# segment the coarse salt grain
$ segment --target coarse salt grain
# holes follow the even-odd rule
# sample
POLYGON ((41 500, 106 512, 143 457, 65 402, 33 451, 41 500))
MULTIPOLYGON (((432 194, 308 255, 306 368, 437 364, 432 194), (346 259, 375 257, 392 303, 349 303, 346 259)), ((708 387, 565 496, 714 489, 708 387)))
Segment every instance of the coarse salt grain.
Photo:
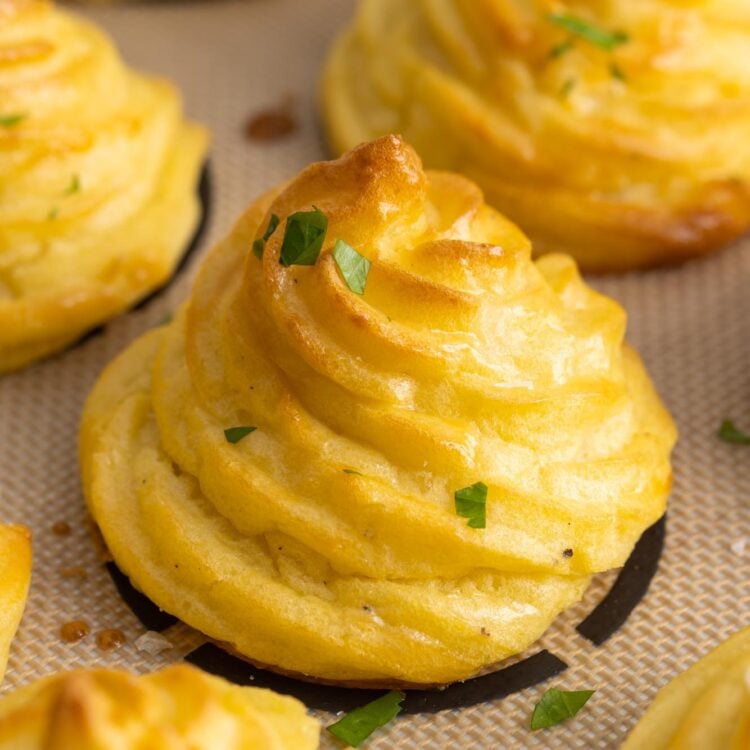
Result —
POLYGON ((173 644, 169 640, 159 633, 154 631, 148 631, 135 640, 135 645, 138 650, 145 652, 152 656, 155 656, 166 650, 173 648, 173 644))
POLYGON ((730 548, 733 553, 739 556, 744 556, 747 548, 748 541, 747 537, 741 537, 731 544, 730 548))

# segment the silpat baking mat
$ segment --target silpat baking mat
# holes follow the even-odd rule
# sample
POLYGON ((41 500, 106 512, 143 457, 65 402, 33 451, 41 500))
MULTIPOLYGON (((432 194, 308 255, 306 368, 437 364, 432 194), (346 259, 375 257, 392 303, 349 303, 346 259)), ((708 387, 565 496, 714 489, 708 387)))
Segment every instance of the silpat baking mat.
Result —
MULTIPOLYGON (((173 78, 184 90, 188 112, 211 127, 214 137, 211 158, 213 212, 208 232, 189 266, 171 286, 140 309, 109 324, 103 333, 40 365, 0 380, 0 521, 27 523, 34 531, 35 564, 30 601, 13 649, 3 693, 51 671, 86 665, 110 665, 138 671, 152 670, 195 651, 204 639, 182 624, 147 621, 150 628, 161 628, 173 647, 152 657, 135 643, 147 629, 124 601, 99 558, 85 518, 78 477, 76 450, 77 421, 86 395, 103 366, 131 340, 158 323, 186 297, 196 263, 211 243, 225 233, 253 196, 325 155, 316 115, 317 77, 327 46, 353 9, 350 0, 259 0, 216 2, 148 4, 82 10, 114 35, 129 63, 173 78), (284 139, 268 142, 248 140, 244 132, 249 116, 290 100, 299 128, 284 139), (60 625, 85 619, 92 634, 75 644, 62 643, 60 625), (121 629, 128 641, 118 649, 104 651, 96 645, 96 633, 111 628, 121 629), (56 535, 51 527, 62 520, 71 526, 69 535, 56 535)), ((629 338, 640 350, 681 431, 674 459, 675 477, 663 553, 649 590, 619 631, 598 647, 575 628, 602 599, 615 576, 604 576, 592 586, 583 602, 562 616, 529 655, 544 649, 569 666, 547 682, 465 708, 420 714, 420 705, 372 738, 368 748, 617 748, 664 682, 750 620, 750 449, 719 442, 715 432, 726 415, 747 427, 750 414, 750 240, 712 258, 677 269, 591 280, 597 287, 621 301, 630 313, 629 338), (567 690, 596 689, 596 695, 575 719, 551 730, 531 734, 528 726, 531 709, 545 689, 553 685, 567 690)), ((628 585, 641 586, 658 554, 658 528, 641 558, 632 564, 628 585)), ((312 688, 311 703, 326 705, 326 692, 312 688)), ((323 747, 335 746, 324 736, 323 747)))

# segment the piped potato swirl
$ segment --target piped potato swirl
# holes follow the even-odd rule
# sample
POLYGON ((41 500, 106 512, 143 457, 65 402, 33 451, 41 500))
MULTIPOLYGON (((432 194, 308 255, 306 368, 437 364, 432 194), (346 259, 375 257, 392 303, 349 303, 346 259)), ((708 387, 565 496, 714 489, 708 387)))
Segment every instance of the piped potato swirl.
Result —
POLYGON ((25 526, 0 524, 0 682, 2 682, 6 669, 11 643, 21 620, 27 600, 31 576, 32 562, 31 535, 25 526))
POLYGON ((126 68, 109 39, 95 27, 43 0, 0 0, 0 373, 16 369, 65 347, 90 329, 122 311, 164 283, 172 273, 200 218, 196 186, 207 147, 206 130, 183 119, 180 97, 172 83, 140 75, 126 68))
POLYGON ((660 691, 644 716, 623 745, 621 750, 746 750, 750 745, 750 627, 745 627, 677 677, 660 691))
POLYGON ((571 258, 553 255, 532 263, 529 242, 518 229, 486 205, 477 186, 454 174, 424 171, 413 149, 393 135, 364 145, 337 161, 312 165, 288 184, 255 202, 205 261, 188 304, 172 323, 143 337, 109 366, 88 399, 81 430, 83 481, 87 502, 119 566, 158 605, 253 661, 324 680, 361 684, 439 684, 461 679, 526 648, 539 637, 558 613, 581 597, 591 574, 622 565, 642 532, 663 514, 671 479, 669 455, 676 433, 636 354, 623 343, 626 316, 620 306, 584 285, 571 258), (322 251, 313 267, 279 263, 287 217, 316 206, 330 222, 322 251), (372 262, 363 296, 350 291, 331 254, 336 238, 346 242, 372 262), (454 492, 481 480, 488 486, 485 529, 470 528, 454 507, 454 492), (251 250, 275 214, 282 220, 259 260, 251 250), (257 429, 234 445, 223 431, 242 424, 257 429))
POLYGON ((356 17, 331 50, 323 81, 323 112, 332 148, 337 154, 383 133, 400 132, 415 146, 429 168, 457 170, 479 183, 490 202, 529 233, 537 253, 555 251, 572 254, 585 270, 616 271, 675 262, 720 248, 750 228, 750 78, 750 6, 741 0, 615 0, 610 2, 574 0, 360 0, 356 17))
POLYGON ((320 729, 317 721, 305 715, 305 707, 295 699, 268 690, 234 685, 184 664, 172 666, 155 673, 138 676, 110 669, 84 669, 50 675, 0 699, 0 750, 176 750, 183 747, 192 750, 316 750, 320 729))

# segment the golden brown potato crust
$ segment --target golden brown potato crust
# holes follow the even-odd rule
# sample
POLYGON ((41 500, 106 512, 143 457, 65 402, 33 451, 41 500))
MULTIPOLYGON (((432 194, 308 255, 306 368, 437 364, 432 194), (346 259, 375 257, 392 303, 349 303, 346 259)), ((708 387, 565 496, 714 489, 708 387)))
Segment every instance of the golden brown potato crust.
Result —
POLYGON ((556 251, 572 254, 586 271, 619 271, 676 262, 723 247, 750 227, 750 81, 744 63, 750 39, 750 7, 741 0, 566 2, 503 0, 361 0, 356 19, 331 50, 323 81, 323 113, 331 147, 338 153, 386 132, 402 133, 417 149, 428 167, 460 171, 479 183, 492 203, 530 235, 537 253, 556 251), (595 43, 552 22, 550 14, 569 15, 617 42, 595 43))

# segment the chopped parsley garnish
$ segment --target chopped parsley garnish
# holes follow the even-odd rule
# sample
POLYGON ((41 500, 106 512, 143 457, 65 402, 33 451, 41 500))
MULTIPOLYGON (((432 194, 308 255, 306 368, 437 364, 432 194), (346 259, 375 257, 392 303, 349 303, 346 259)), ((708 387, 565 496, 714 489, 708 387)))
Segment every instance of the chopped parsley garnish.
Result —
POLYGON ((272 214, 269 220, 269 223, 264 233, 261 238, 255 240, 253 244, 253 252, 256 257, 260 259, 262 257, 266 243, 273 234, 280 223, 280 219, 276 214, 272 214))
POLYGON ((556 689, 550 689, 542 697, 535 707, 531 719, 531 729, 535 730, 553 727, 575 716, 595 692, 594 690, 576 691, 563 691, 556 689))
POLYGON ((477 529, 486 527, 486 503, 488 491, 487 485, 482 482, 478 482, 470 486, 456 491, 454 495, 456 513, 460 516, 468 519, 468 526, 477 529))
POLYGON ((360 476, 364 476, 361 472, 351 469, 346 468, 348 469, 343 469, 343 473, 353 475, 360 476))
POLYGON ((253 432, 257 429, 255 426, 238 426, 224 430, 224 434, 227 441, 232 444, 236 444, 245 437, 253 432))
POLYGON ((59 207, 53 207, 49 212, 47 216, 47 220, 49 221, 53 221, 57 219, 59 215, 59 207))
POLYGON ((553 24, 605 50, 610 51, 629 41, 629 37, 624 31, 617 31, 611 32, 600 28, 575 15, 564 13, 552 13, 547 16, 548 20, 553 24))
POLYGON ((328 732, 352 747, 358 747, 377 729, 387 724, 395 718, 401 711, 401 704, 405 698, 405 693, 398 691, 392 691, 364 706, 356 709, 347 714, 335 723, 327 727, 328 732))
POLYGON ((550 58, 555 59, 561 56, 569 51, 573 48, 573 42, 570 40, 566 40, 561 42, 554 46, 550 52, 550 58))
POLYGON ((718 434, 721 440, 733 444, 750 445, 750 434, 748 434, 736 427, 732 420, 726 419, 721 424, 718 434))
POLYGON ((69 185, 63 194, 65 196, 69 196, 74 194, 80 191, 81 187, 80 179, 78 174, 74 174, 71 178, 71 180, 69 185))
POLYGON ((627 80, 626 76, 624 72, 616 62, 612 62, 610 65, 610 73, 613 78, 622 82, 625 83, 627 80))
POLYGON ((575 79, 569 77, 563 84, 560 90, 560 94, 565 98, 571 93, 576 84, 575 79))
POLYGON ((360 254, 353 248, 342 240, 338 239, 335 244, 333 253, 334 259, 348 288, 356 294, 362 295, 364 293, 368 275, 371 266, 371 262, 360 254))
POLYGON ((0 115, 0 126, 8 128, 13 127, 19 124, 26 119, 27 119, 27 115, 22 113, 11 113, 13 114, 0 115))
POLYGON ((319 209, 315 208, 311 211, 297 212, 290 215, 287 219, 280 257, 280 263, 285 266, 298 265, 314 265, 318 258, 324 242, 328 226, 328 219, 319 209))

